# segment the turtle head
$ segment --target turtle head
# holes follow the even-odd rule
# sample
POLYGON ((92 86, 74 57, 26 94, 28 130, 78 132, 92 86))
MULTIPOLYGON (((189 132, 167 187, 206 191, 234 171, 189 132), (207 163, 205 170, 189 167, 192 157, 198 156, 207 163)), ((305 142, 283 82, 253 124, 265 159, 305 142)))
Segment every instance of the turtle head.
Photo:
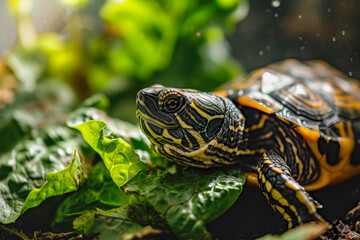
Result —
POLYGON ((231 139, 235 141, 241 138, 244 123, 244 119, 241 113, 229 99, 209 93, 199 92, 195 90, 169 88, 157 85, 152 87, 143 89, 138 92, 136 101, 137 105, 137 110, 136 114, 141 128, 143 132, 149 139, 154 150, 163 157, 184 165, 206 168, 211 166, 224 164, 224 158, 220 156, 217 148, 227 148, 222 142, 228 142, 229 133, 232 134, 231 139))

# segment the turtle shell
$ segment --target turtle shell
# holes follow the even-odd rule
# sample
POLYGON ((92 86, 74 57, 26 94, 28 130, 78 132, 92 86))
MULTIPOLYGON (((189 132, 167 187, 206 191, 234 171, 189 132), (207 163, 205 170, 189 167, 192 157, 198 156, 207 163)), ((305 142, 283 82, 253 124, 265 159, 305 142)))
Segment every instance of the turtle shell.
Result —
POLYGON ((273 114, 280 120, 285 122, 305 139, 314 154, 327 174, 322 173, 323 178, 321 182, 322 186, 330 182, 337 182, 342 180, 344 171, 353 176, 360 171, 360 82, 350 78, 326 63, 321 61, 311 61, 303 62, 293 59, 289 59, 254 71, 248 75, 235 80, 223 86, 215 93, 229 97, 241 106, 255 108, 268 114, 273 114))

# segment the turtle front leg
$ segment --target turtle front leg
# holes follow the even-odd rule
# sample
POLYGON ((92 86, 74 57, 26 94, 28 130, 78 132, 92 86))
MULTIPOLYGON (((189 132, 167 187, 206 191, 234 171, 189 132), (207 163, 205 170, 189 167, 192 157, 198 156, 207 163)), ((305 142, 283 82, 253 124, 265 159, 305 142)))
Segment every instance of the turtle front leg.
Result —
POLYGON ((258 181, 263 193, 274 210, 280 213, 284 219, 288 222, 288 228, 291 228, 303 223, 314 221, 321 222, 328 226, 328 223, 317 213, 316 209, 322 207, 317 201, 313 200, 301 185, 291 177, 291 171, 281 156, 274 151, 270 151, 263 154, 263 156, 260 160, 256 169, 258 173, 258 181))

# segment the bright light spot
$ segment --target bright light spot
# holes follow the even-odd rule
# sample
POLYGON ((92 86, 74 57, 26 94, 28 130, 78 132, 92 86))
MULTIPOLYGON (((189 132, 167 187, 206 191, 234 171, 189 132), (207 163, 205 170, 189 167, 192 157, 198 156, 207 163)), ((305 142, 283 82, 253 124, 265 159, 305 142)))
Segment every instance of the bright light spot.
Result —
POLYGON ((341 33, 343 36, 346 34, 345 30, 342 30, 341 33))
POLYGON ((281 4, 279 0, 273 0, 272 3, 272 5, 274 8, 278 8, 281 4))
POLYGON ((263 54, 263 51, 260 50, 259 53, 260 56, 263 56, 264 52, 263 54))
POLYGON ((352 72, 350 70, 348 73, 349 76, 352 76, 352 72))
POLYGON ((299 13, 298 18, 301 19, 302 17, 301 13, 300 15, 299 13))
POLYGON ((335 43, 336 39, 334 35, 332 38, 332 42, 333 40, 335 43))
POLYGON ((279 15, 280 14, 276 13, 273 15, 277 18, 279 15))

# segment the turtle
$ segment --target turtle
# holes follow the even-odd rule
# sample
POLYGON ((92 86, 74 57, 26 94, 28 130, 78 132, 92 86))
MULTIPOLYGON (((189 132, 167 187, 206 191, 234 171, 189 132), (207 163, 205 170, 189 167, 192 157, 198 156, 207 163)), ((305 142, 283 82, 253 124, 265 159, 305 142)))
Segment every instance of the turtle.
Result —
POLYGON ((317 211, 323 206, 307 193, 348 179, 360 173, 360 82, 342 73, 330 65, 320 60, 304 61, 289 59, 280 62, 273 63, 232 80, 212 92, 205 92, 189 89, 180 89, 156 85, 139 91, 136 98, 137 108, 136 113, 140 127, 151 143, 151 147, 160 155, 181 165, 203 168, 221 166, 236 165, 248 173, 247 178, 250 183, 257 184, 273 209, 280 214, 290 228, 308 222, 319 222, 332 227, 317 211))

